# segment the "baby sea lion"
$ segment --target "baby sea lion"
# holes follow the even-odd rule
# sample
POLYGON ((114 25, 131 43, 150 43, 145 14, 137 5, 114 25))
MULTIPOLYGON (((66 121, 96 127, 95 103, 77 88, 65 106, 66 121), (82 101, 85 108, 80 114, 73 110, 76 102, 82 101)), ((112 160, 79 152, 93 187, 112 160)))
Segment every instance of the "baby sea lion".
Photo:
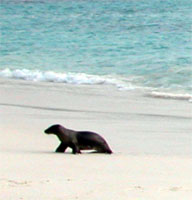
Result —
POLYGON ((69 129, 66 128, 58 124, 54 125, 53 125, 44 131, 47 134, 53 134, 57 135, 57 136, 61 142, 59 146, 57 147, 56 152, 65 152, 65 151, 69 146, 72 150, 72 154, 81 153, 80 149, 81 150, 96 150, 97 153, 106 153, 111 154, 112 152, 109 146, 103 137, 96 133, 88 131, 76 131, 69 129))

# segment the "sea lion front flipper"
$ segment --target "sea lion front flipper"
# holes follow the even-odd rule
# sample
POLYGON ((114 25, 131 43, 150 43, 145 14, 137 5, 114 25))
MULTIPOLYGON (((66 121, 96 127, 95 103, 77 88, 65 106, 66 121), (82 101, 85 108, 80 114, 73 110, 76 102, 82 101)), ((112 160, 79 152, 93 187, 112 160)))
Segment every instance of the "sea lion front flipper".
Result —
POLYGON ((59 146, 57 148, 55 152, 65 152, 65 151, 67 147, 67 145, 65 145, 62 141, 59 146))

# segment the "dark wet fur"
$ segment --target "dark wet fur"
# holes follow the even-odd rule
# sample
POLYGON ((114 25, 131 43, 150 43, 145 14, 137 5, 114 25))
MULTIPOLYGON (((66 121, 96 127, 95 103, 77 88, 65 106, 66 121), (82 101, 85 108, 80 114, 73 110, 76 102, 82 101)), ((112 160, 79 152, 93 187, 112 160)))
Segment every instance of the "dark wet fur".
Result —
POLYGON ((104 153, 111 154, 112 152, 109 146, 103 137, 96 133, 88 131, 76 131, 64 128, 63 126, 59 125, 54 125, 45 130, 45 133, 49 134, 53 134, 57 135, 61 142, 59 146, 57 147, 56 152, 65 152, 65 151, 68 147, 72 149, 72 151, 74 154, 79 153, 81 153, 81 150, 94 150, 98 153, 104 153))

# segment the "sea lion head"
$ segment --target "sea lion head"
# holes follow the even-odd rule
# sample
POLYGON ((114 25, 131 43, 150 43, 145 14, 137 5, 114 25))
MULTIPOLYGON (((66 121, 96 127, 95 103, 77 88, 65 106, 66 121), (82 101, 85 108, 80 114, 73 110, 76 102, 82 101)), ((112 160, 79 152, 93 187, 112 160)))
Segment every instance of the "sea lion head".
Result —
POLYGON ((48 128, 44 131, 46 134, 56 134, 56 135, 61 131, 59 130, 63 127, 62 126, 58 124, 54 124, 56 125, 53 125, 48 128))

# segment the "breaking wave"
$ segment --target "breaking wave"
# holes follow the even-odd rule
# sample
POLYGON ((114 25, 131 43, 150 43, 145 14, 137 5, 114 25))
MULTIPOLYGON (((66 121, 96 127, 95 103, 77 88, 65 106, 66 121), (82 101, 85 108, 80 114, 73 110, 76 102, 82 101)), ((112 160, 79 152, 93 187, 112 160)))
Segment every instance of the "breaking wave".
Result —
POLYGON ((49 82, 62 83, 78 85, 83 84, 90 85, 94 85, 105 84, 114 85, 118 88, 123 90, 124 89, 134 89, 131 85, 127 86, 128 85, 123 84, 123 82, 110 76, 105 76, 91 75, 83 73, 61 73, 50 71, 46 71, 44 72, 36 70, 34 71, 26 69, 17 69, 15 70, 5 69, 1 71, 0 72, 0 76, 2 77, 18 79, 39 82, 37 81, 44 82, 49 82))
POLYGON ((0 73, 0 77, 18 79, 30 81, 41 82, 49 82, 62 83, 78 85, 103 85, 105 84, 114 86, 120 90, 132 90, 137 89, 145 91, 146 95, 155 98, 173 99, 182 100, 186 100, 190 102, 192 102, 192 94, 180 93, 164 92, 160 91, 156 91, 157 89, 158 88, 154 88, 137 86, 132 83, 131 82, 131 78, 130 80, 126 79, 126 81, 122 78, 113 76, 105 75, 107 76, 91 75, 83 73, 61 73, 50 71, 43 71, 35 70, 21 69, 11 70, 7 68, 8 69, 1 70, 0 73))

